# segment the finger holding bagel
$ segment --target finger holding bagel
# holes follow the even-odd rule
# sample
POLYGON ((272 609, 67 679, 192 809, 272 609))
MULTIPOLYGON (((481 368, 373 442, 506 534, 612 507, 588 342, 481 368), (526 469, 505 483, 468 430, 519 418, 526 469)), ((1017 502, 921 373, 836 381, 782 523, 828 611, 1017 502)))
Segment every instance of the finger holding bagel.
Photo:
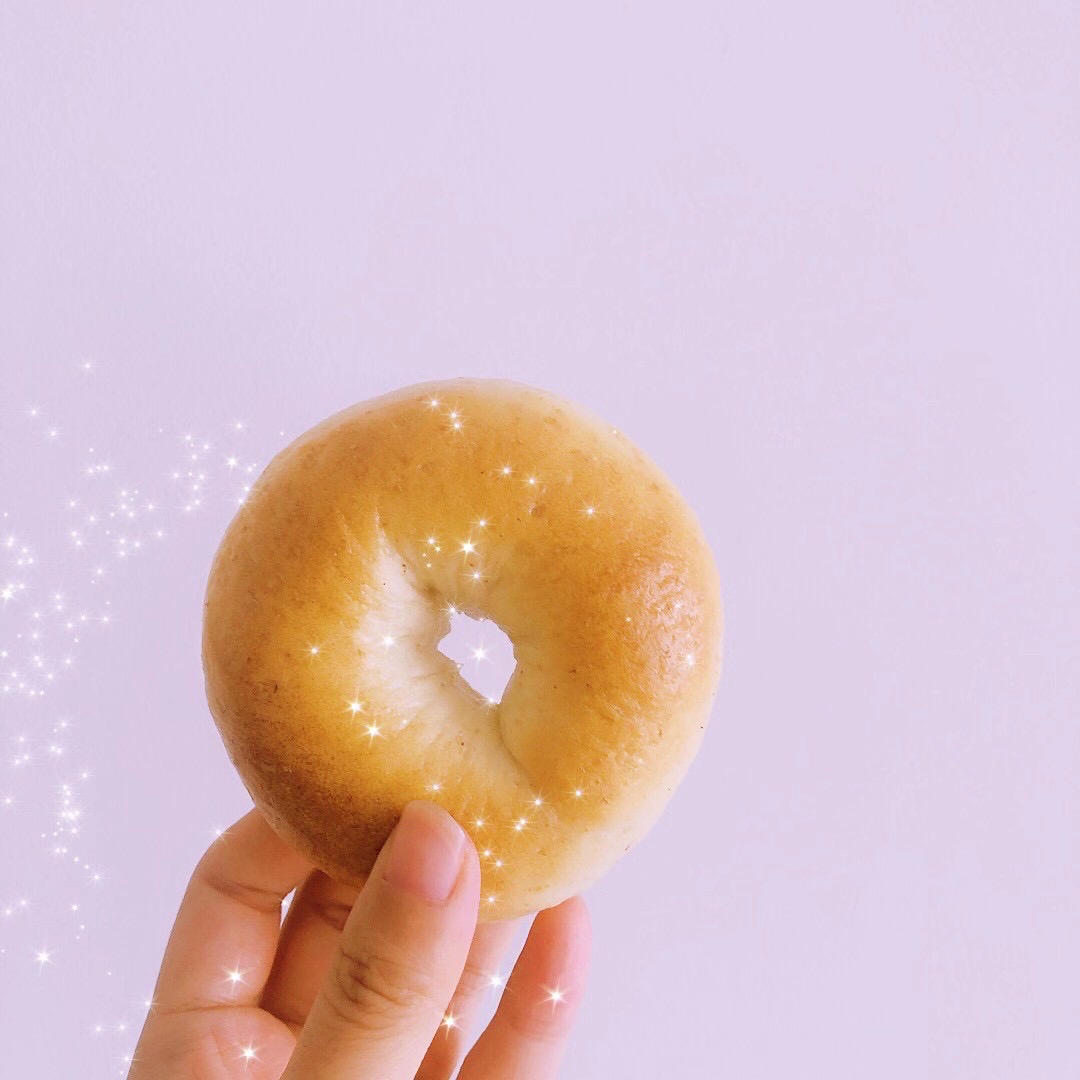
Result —
POLYGON ((643 835, 659 815, 700 745, 720 672, 722 624, 719 584, 711 553, 693 513, 661 471, 621 433, 551 393, 501 380, 460 379, 411 387, 351 407, 311 429, 273 459, 230 525, 212 566, 206 597, 203 646, 208 701, 230 755, 257 805, 277 831, 333 879, 360 885, 405 804, 416 798, 438 802, 467 830, 481 859, 481 920, 507 919, 556 905, 593 882, 643 835), (496 622, 513 643, 516 668, 501 701, 492 703, 470 687, 438 646, 455 611, 496 622))

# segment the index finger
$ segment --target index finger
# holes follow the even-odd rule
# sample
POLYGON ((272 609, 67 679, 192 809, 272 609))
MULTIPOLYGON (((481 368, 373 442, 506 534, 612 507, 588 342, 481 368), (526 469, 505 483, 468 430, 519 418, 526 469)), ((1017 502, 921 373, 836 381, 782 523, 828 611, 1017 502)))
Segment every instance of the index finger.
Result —
POLYGON ((182 901, 167 945, 152 1004, 157 1010, 178 1011, 215 1006, 256 1004, 271 968, 280 931, 282 901, 312 869, 312 865, 280 839, 258 811, 254 809, 227 830, 209 848, 196 867, 182 901))

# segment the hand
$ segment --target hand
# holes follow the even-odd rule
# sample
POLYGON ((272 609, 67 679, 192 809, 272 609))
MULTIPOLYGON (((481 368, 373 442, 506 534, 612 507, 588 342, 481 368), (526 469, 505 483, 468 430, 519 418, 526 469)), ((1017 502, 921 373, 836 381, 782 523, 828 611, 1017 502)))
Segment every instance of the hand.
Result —
MULTIPOLYGON (((190 881, 167 946, 150 1011, 134 1056, 128 1080, 172 1080, 178 1078, 265 1080, 444 1080, 454 1074, 464 1052, 468 1018, 478 1010, 515 932, 513 921, 477 925, 480 881, 479 858, 469 838, 444 810, 428 802, 409 803, 359 893, 330 881, 280 840, 256 810, 225 832, 202 857, 190 881), (280 916, 282 900, 299 887, 283 925, 280 916)), ((577 897, 537 915, 492 1021, 464 1059, 460 1080, 548 1080, 556 1075, 587 975, 590 930, 586 904, 577 897)))

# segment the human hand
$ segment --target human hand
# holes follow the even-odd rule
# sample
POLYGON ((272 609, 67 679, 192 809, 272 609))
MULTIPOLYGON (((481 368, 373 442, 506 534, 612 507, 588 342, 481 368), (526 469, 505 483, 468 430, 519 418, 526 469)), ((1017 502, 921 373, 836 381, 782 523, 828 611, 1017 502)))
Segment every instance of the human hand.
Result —
MULTIPOLYGON (((468 1020, 497 981, 496 971, 518 924, 504 921, 477 925, 480 881, 479 858, 469 838, 445 811, 429 802, 410 802, 359 893, 331 881, 280 840, 256 810, 246 815, 209 847, 192 876, 169 939, 151 1007, 133 1059, 129 1080, 167 1080, 189 1076, 204 1080, 443 1080, 453 1075, 465 1051, 468 1020), (298 890, 283 925, 280 916, 282 900, 294 887, 298 890)), ((587 976, 590 930, 585 902, 576 897, 537 915, 491 1022, 465 1057, 459 1080, 548 1080, 556 1075, 587 976)))

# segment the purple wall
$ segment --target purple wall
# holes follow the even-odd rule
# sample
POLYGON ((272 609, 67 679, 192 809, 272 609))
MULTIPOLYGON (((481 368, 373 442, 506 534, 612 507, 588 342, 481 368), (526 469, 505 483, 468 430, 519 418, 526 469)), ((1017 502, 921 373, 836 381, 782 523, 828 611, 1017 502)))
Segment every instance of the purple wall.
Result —
POLYGON ((341 406, 421 378, 505 374, 576 398, 629 434, 666 469, 700 514, 722 570, 729 621, 725 677, 704 748, 661 824, 589 894, 597 936, 592 985, 565 1067, 566 1077, 1020 1078, 1077 1075, 1078 765, 1076 412, 1080 17, 1069 5, 949 3, 887 14, 863 4, 581 6, 335 5, 275 14, 264 4, 8 4, 0 14, 0 648, 0 1029, 12 1077, 117 1077, 134 1043, 178 897, 198 853, 247 804, 204 706, 198 651, 200 605, 209 558, 246 482, 282 443, 341 406))

